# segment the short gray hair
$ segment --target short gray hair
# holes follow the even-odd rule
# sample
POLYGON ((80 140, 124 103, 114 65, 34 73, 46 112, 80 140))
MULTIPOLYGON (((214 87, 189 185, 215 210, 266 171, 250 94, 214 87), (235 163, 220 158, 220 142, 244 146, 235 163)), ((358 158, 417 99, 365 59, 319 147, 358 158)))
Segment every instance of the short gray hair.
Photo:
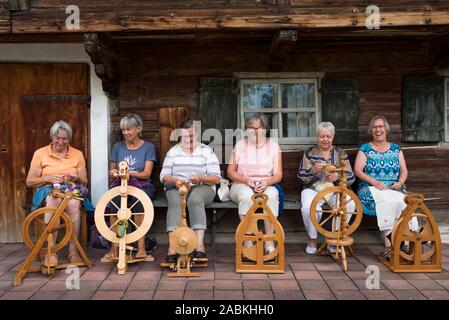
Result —
POLYGON ((262 127, 264 129, 267 131, 271 130, 270 129, 268 118, 264 113, 256 113, 254 114, 245 120, 245 125, 246 127, 251 123, 257 120, 259 120, 262 127))
POLYGON ((139 115, 135 114, 127 114, 121 119, 120 123, 120 127, 122 130, 127 128, 134 127, 139 129, 140 130, 139 135, 139 137, 142 137, 141 133, 143 129, 143 121, 141 117, 139 115))
POLYGON ((59 120, 52 125, 50 129, 50 139, 52 139, 57 135, 60 130, 64 130, 66 133, 69 140, 70 142, 72 138, 72 129, 68 123, 62 120, 59 120))
POLYGON ((335 136, 335 129, 334 125, 330 122, 321 122, 317 127, 316 131, 316 135, 318 135, 320 131, 325 130, 330 131, 332 134, 332 136, 335 136))
POLYGON ((368 125, 367 132, 368 136, 372 137, 372 130, 374 126, 374 122, 379 119, 382 119, 384 122, 385 127, 388 135, 389 131, 390 133, 391 128, 389 123, 385 117, 381 115, 376 115, 378 116, 374 116, 370 121, 368 125))

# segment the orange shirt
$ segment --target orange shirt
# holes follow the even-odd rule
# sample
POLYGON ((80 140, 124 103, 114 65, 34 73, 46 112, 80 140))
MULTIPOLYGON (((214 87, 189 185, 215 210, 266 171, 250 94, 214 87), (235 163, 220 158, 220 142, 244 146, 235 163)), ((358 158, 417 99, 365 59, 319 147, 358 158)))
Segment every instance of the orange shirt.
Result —
POLYGON ((53 152, 50 144, 35 151, 31 163, 31 167, 37 169, 42 170, 42 176, 53 175, 57 174, 64 175, 69 175, 78 174, 77 168, 86 166, 85 162, 84 157, 81 151, 68 145, 68 151, 65 157, 61 159, 56 156, 53 152))

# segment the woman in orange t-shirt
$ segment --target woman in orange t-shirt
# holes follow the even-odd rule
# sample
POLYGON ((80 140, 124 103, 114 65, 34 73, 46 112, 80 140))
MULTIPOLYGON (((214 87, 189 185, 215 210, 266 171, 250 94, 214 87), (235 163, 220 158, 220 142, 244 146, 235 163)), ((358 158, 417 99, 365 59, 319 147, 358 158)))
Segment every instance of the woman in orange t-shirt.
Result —
MULTIPOLYGON (((84 186, 88 183, 86 167, 84 157, 81 151, 70 146, 69 143, 72 137, 72 128, 65 122, 61 120, 53 124, 50 131, 51 144, 35 151, 26 180, 26 186, 33 188, 38 188, 33 196, 33 210, 39 207, 45 199, 46 207, 57 208, 62 199, 53 197, 48 193, 51 189, 69 185, 72 186, 77 185, 75 192, 77 196, 87 196, 87 190, 84 186)), ((65 210, 71 218, 73 225, 73 231, 76 237, 79 237, 80 225, 80 209, 81 201, 72 199, 65 210)), ((73 242, 70 240, 69 251, 69 261, 72 263, 81 261, 79 254, 73 242)), ((57 264, 57 256, 49 258, 48 264, 52 266, 57 264)), ((51 215, 49 214, 45 216, 46 223, 50 220, 51 215)))

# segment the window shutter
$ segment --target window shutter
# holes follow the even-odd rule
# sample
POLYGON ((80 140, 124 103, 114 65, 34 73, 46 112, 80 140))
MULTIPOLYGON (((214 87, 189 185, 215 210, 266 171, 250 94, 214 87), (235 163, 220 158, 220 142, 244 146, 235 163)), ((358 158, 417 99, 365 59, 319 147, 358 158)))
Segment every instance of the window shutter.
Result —
POLYGON ((403 140, 409 142, 439 142, 444 140, 444 77, 429 75, 413 75, 404 77, 403 86, 403 140))
POLYGON ((236 129, 238 122, 238 81, 234 79, 224 78, 200 78, 199 99, 199 105, 198 114, 201 121, 201 126, 202 132, 210 128, 215 128, 220 130, 224 142, 225 133, 224 129, 236 129))
POLYGON ((322 106, 321 110, 322 116, 322 121, 328 121, 334 124, 336 131, 333 143, 336 144, 358 144, 358 102, 359 98, 358 89, 358 83, 356 79, 328 79, 324 78, 322 81, 322 88, 321 92, 322 106))

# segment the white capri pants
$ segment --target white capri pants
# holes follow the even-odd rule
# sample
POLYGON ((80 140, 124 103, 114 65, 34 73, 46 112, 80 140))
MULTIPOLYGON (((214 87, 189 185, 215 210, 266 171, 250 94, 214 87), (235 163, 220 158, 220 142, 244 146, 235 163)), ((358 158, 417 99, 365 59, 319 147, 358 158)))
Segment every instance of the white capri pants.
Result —
MULTIPOLYGON (((318 192, 312 189, 306 188, 301 193, 301 206, 302 204, 301 210, 303 221, 307 233, 310 239, 317 239, 317 231, 312 222, 310 216, 310 210, 312 202, 315 197, 318 193, 318 192)), ((352 200, 347 206, 348 212, 355 212, 355 204, 352 200)), ((322 212, 317 211, 317 220, 321 222, 322 212)), ((333 196, 329 202, 332 205, 334 205, 337 197, 333 196)), ((348 214, 346 219, 349 223, 352 215, 348 214)), ((347 196, 347 200, 351 200, 349 196, 347 196)), ((318 204, 317 208, 321 206, 318 204)), ((337 225, 339 224, 337 220, 337 225)))
MULTIPOLYGON (((245 216, 248 211, 253 204, 251 197, 255 194, 254 190, 248 186, 242 183, 233 183, 230 189, 230 199, 234 202, 238 204, 238 211, 240 216, 245 216)), ((279 195, 277 190, 274 186, 269 186, 264 192, 268 197, 267 204, 274 216, 278 217, 279 201, 279 195)))

